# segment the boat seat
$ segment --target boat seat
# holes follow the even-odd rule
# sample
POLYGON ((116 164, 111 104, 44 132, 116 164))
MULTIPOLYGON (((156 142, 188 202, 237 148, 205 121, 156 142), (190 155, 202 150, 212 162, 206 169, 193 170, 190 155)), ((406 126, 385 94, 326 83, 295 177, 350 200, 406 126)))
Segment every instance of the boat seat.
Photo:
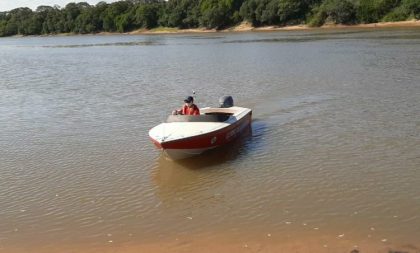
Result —
POLYGON ((205 113, 205 115, 217 116, 219 122, 223 122, 229 119, 229 117, 233 115, 233 113, 217 112, 208 112, 210 113, 205 113))
POLYGON ((230 116, 234 114, 231 113, 207 113, 203 115, 170 115, 167 119, 166 123, 177 122, 223 122, 229 119, 230 116))

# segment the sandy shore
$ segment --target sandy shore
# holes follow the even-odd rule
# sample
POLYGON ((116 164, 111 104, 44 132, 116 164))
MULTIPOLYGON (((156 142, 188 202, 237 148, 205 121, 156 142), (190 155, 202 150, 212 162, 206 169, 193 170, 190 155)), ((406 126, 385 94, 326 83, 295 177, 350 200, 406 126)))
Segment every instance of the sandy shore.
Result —
POLYGON ((219 33, 228 32, 241 32, 264 31, 286 31, 305 30, 328 29, 335 29, 358 28, 387 28, 410 27, 420 27, 420 20, 409 20, 411 21, 389 22, 385 22, 365 24, 351 25, 345 25, 327 24, 320 27, 311 27, 307 25, 284 26, 284 27, 275 26, 253 27, 250 23, 244 22, 237 26, 222 30, 200 28, 194 29, 161 28, 159 28, 148 30, 142 29, 133 31, 126 34, 165 34, 188 33, 212 33, 221 32, 219 33))
POLYGON ((60 33, 62 34, 33 35, 27 36, 19 35, 15 35, 11 37, 40 37, 63 36, 86 36, 99 35, 103 36, 112 35, 142 35, 165 34, 180 34, 203 33, 207 33, 250 32, 290 31, 307 30, 334 29, 345 29, 364 28, 368 29, 383 28, 401 28, 420 27, 420 20, 409 20, 411 21, 388 22, 373 23, 367 24, 347 25, 327 24, 320 27, 311 27, 307 25, 282 26, 273 26, 253 27, 249 22, 244 22, 236 26, 221 30, 200 28, 190 29, 184 29, 161 27, 148 30, 149 29, 140 29, 125 33, 111 32, 103 32, 92 34, 60 33))
POLYGON ((268 27, 254 28, 251 30, 261 31, 265 31, 288 30, 296 30, 319 29, 323 29, 356 28, 391 28, 396 27, 394 28, 403 27, 420 27, 420 20, 411 20, 411 21, 389 22, 372 23, 368 24, 347 25, 327 24, 320 27, 310 27, 307 25, 288 26, 284 27, 268 27))
MULTIPOLYGON (((270 242, 246 241, 240 242, 212 241, 202 240, 200 241, 188 239, 180 240, 168 242, 164 241, 153 243, 120 243, 111 241, 107 244, 102 246, 97 246, 91 247, 87 245, 60 246, 44 248, 32 248, 38 253, 52 253, 61 252, 84 253, 137 253, 141 252, 154 253, 211 253, 215 252, 220 253, 247 253, 251 252, 266 253, 362 253, 419 253, 420 249, 413 245, 405 245, 395 246, 391 244, 377 243, 363 243, 356 245, 348 242, 344 240, 339 243, 328 244, 314 239, 310 241, 270 242)), ((32 252, 26 248, 4 248, 4 252, 15 253, 32 252)))
POLYGON ((130 253, 144 252, 157 253, 211 253, 215 252, 220 253, 252 252, 265 253, 330 253, 334 252, 339 253, 369 253, 373 252, 380 253, 399 253, 403 252, 418 253, 419 249, 413 245, 394 245, 390 243, 377 242, 375 243, 369 243, 363 242, 359 244, 352 243, 345 239, 338 239, 334 242, 328 242, 323 238, 304 238, 301 240, 295 241, 284 238, 268 238, 264 240, 230 240, 227 238, 199 239, 187 238, 170 241, 165 241, 156 243, 140 244, 130 244, 118 246, 111 246, 106 250, 103 248, 99 250, 102 252, 130 253))
POLYGON ((47 242, 31 247, 32 251, 26 247, 10 248, 5 247, 0 249, 1 252, 18 253, 28 252, 47 253, 65 252, 80 253, 136 253, 140 252, 155 253, 231 253, 242 252, 247 253, 251 252, 268 253, 363 253, 400 253, 404 252, 409 253, 420 253, 419 245, 404 243, 397 243, 379 237, 363 238, 356 240, 347 237, 347 235, 334 235, 334 236, 310 234, 303 235, 299 238, 286 236, 288 234, 266 234, 261 237, 254 237, 248 236, 242 237, 232 236, 227 233, 218 233, 198 236, 192 235, 175 236, 170 238, 154 239, 137 238, 130 241, 122 242, 115 238, 109 237, 95 243, 63 245, 64 244, 51 245, 47 242))

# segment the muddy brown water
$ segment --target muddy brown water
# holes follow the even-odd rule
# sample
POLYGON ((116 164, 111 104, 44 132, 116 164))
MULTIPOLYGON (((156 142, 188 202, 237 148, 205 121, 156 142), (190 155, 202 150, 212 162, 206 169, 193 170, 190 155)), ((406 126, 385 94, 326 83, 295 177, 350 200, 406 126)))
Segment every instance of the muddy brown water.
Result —
POLYGON ((212 249, 217 252, 307 252, 311 251, 346 252, 364 247, 372 251, 395 249, 410 252, 420 252, 420 29, 398 29, 358 30, 347 29, 262 33, 135 36, 89 36, 0 39, 0 252, 197 252, 212 249), (244 136, 228 146, 199 157, 181 162, 169 161, 157 151, 148 138, 147 131, 163 120, 192 90, 196 91, 196 101, 199 106, 214 106, 221 95, 233 95, 236 105, 253 108, 253 126, 244 136))

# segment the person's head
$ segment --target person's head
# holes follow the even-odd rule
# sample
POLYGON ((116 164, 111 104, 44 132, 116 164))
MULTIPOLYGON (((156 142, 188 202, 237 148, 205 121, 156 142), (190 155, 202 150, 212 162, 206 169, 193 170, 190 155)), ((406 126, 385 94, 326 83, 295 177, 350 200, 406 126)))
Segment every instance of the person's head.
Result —
POLYGON ((192 96, 189 96, 184 99, 185 104, 188 104, 186 105, 191 106, 193 104, 194 100, 192 96))

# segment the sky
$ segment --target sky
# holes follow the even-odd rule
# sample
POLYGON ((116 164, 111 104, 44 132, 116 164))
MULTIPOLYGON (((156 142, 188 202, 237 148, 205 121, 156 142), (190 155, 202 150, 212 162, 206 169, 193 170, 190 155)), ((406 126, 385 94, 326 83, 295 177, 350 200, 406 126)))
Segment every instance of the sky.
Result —
MULTIPOLYGON (((77 1, 67 0, 0 0, 0 11, 7 11, 20 7, 28 7, 34 10, 39 6, 42 5, 46 5, 50 6, 59 5, 60 7, 64 7, 66 5, 71 2, 89 2, 87 3, 94 5, 101 1, 99 0, 81 0, 77 1)), ((110 2, 114 2, 117 0, 104 0, 104 1, 110 3, 110 2)))

